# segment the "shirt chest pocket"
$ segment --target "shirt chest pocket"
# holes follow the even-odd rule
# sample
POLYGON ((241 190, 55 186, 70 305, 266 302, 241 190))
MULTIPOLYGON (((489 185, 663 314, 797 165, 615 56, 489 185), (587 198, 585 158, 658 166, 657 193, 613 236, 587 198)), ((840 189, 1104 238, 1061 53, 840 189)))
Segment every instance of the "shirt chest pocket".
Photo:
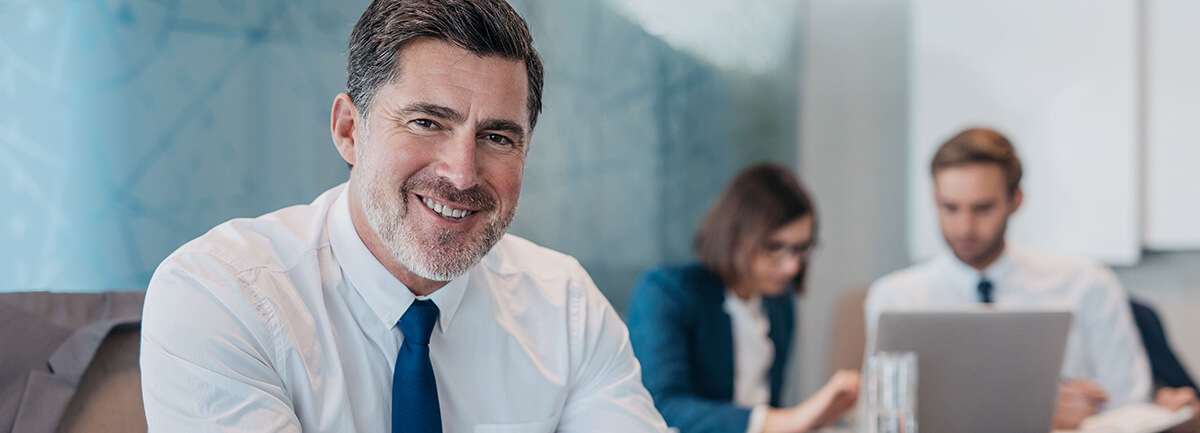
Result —
POLYGON ((480 424, 475 426, 474 433, 550 433, 554 432, 558 421, 555 416, 545 420, 530 422, 510 424, 480 424))

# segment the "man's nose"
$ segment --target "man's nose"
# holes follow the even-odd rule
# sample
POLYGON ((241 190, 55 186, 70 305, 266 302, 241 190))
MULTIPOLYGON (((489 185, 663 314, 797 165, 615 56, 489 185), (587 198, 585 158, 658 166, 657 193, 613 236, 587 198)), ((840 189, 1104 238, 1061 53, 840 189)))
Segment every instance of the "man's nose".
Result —
POLYGON ((464 190, 476 186, 478 178, 477 174, 476 149, 474 134, 454 134, 449 142, 444 144, 441 148, 438 155, 439 159, 435 167, 435 174, 450 181, 457 189, 464 190))
POLYGON ((960 227, 965 233, 969 234, 973 234, 977 232, 979 225, 980 218, 976 215, 972 213, 968 212, 963 212, 963 220, 960 225, 960 227))

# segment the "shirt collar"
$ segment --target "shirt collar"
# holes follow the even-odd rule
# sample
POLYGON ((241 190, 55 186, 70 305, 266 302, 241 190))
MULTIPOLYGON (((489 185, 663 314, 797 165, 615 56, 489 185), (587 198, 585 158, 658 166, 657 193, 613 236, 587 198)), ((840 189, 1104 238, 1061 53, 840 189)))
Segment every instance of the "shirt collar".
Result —
POLYGON ((996 260, 983 271, 983 275, 989 280, 993 282, 1002 281, 1007 278, 1012 273, 1015 247, 1010 241, 1006 241, 1004 249, 996 260))
POLYGON ((330 243, 333 255, 350 285, 360 294, 383 325, 389 328, 393 327, 415 299, 430 299, 437 305, 439 310, 439 330, 446 332, 469 284, 471 271, 451 280, 428 296, 417 297, 400 281, 387 270, 369 250, 358 235, 350 216, 349 199, 349 186, 345 186, 331 209, 328 222, 330 243))
POLYGON ((725 301, 723 305, 724 311, 728 313, 733 314, 735 310, 761 314, 762 308, 762 295, 759 293, 754 293, 747 299, 742 299, 733 290, 725 289, 725 301))
POLYGON ((992 283, 994 287, 998 287, 998 283, 1009 277, 1012 271, 1014 258, 1017 249, 1011 241, 1006 240, 1004 249, 995 261, 982 271, 964 263, 957 258, 949 248, 944 251, 940 259, 942 267, 949 270, 949 274, 955 281, 968 282, 971 284, 963 286, 974 290, 976 284, 984 277, 992 283))

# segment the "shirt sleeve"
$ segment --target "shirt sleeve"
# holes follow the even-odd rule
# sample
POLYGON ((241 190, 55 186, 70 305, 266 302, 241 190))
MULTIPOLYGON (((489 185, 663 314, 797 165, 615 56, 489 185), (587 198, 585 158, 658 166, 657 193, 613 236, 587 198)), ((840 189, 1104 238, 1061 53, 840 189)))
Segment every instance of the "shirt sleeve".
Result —
POLYGON ((1084 296, 1079 319, 1083 322, 1084 340, 1096 375, 1095 379, 1109 395, 1108 408, 1114 408, 1131 403, 1149 401, 1152 385, 1151 373, 1147 356, 1133 320, 1128 296, 1111 270, 1097 266, 1094 284, 1084 296))
POLYGON ((245 281, 223 262, 204 254, 176 254, 160 266, 149 284, 143 316, 140 361, 144 404, 149 432, 300 432, 301 428, 281 380, 273 367, 269 331, 261 318, 271 310, 264 302, 256 302, 245 288, 245 281))
POLYGON ((557 432, 667 432, 667 426, 654 406, 650 396, 642 384, 640 367, 631 347, 627 328, 581 267, 582 277, 573 279, 568 290, 568 307, 572 361, 570 389, 557 432))

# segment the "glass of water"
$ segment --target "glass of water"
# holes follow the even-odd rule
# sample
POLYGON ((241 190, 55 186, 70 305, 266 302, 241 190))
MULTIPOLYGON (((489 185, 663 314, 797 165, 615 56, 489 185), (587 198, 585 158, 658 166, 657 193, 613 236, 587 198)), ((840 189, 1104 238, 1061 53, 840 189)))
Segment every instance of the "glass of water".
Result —
POLYGON ((867 412, 867 433, 917 433, 916 409, 917 387, 917 355, 912 352, 879 352, 870 356, 867 361, 866 388, 867 412))

